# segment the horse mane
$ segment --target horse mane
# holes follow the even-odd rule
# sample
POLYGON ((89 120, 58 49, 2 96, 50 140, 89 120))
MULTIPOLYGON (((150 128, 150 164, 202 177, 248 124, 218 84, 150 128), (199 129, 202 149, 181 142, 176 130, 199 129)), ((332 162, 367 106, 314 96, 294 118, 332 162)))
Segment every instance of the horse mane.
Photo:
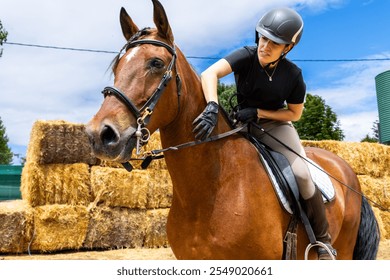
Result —
POLYGON ((121 49, 117 55, 114 58, 110 64, 108 68, 108 69, 111 68, 113 74, 116 70, 118 65, 123 51, 127 51, 130 43, 136 40, 139 40, 142 36, 146 36, 151 34, 151 28, 149 27, 145 27, 134 34, 126 43, 121 49))

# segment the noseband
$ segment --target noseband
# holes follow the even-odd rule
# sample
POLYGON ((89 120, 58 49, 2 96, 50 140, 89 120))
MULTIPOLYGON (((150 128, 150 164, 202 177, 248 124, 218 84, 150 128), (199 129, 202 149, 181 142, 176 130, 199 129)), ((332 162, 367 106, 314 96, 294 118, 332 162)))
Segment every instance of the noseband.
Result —
MULTIPOLYGON (((122 50, 131 48, 141 44, 150 44, 163 47, 171 53, 172 59, 167 68, 158 86, 155 90, 152 95, 142 107, 140 110, 133 103, 120 89, 109 86, 105 87, 102 92, 105 97, 112 95, 121 101, 133 115, 136 118, 138 126, 135 135, 137 138, 137 146, 136 152, 139 156, 141 146, 146 144, 151 136, 149 130, 145 127, 148 123, 151 115, 157 103, 172 77, 172 71, 176 64, 177 55, 175 49, 162 41, 147 39, 139 40, 129 41, 122 50)), ((181 87, 181 81, 180 76, 176 73, 177 94, 179 99, 181 87)))

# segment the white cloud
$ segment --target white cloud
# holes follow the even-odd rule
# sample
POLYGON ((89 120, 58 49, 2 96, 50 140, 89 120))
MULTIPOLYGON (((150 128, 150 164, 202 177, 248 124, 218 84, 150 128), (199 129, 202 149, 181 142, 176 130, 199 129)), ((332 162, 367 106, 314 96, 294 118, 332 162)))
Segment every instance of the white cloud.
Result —
POLYGON ((372 137, 373 133, 372 129, 375 121, 378 120, 378 115, 377 111, 372 111, 364 112, 360 112, 349 114, 343 114, 338 116, 343 130, 346 136, 345 141, 354 142, 359 142, 368 135, 372 137))
POLYGON ((23 145, 28 144, 29 130, 34 120, 41 119, 66 119, 70 121, 84 122, 88 120, 88 115, 92 117, 93 108, 99 104, 102 98, 99 89, 110 82, 109 74, 105 74, 105 69, 103 65, 108 65, 111 57, 107 56, 105 60, 95 54, 85 54, 64 52, 60 55, 52 51, 37 49, 21 52, 16 48, 8 49, 1 62, 8 66, 0 69, 0 83, 1 93, 0 114, 6 126, 8 135, 12 144, 23 145), (100 60, 100 65, 95 63, 100 60))

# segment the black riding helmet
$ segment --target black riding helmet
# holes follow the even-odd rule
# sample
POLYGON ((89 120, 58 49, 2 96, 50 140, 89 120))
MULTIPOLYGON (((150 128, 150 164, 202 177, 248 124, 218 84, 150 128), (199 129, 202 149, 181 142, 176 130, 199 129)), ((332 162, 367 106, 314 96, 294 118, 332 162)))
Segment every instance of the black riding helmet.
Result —
POLYGON ((277 43, 282 44, 291 45, 289 44, 297 45, 302 35, 303 29, 303 21, 301 17, 298 13, 291 9, 287 8, 278 8, 272 10, 267 13, 261 18, 257 24, 256 29, 256 44, 258 44, 258 40, 261 35, 277 43))

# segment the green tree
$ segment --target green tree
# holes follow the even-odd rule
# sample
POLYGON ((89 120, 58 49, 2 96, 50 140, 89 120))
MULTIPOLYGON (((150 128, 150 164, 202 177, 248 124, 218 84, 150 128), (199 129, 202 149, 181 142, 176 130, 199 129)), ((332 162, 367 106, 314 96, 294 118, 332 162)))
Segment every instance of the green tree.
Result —
POLYGON ((372 129, 373 134, 373 138, 377 140, 378 143, 379 141, 379 127, 380 123, 379 125, 379 120, 378 120, 374 121, 374 122, 371 129, 372 129))
MULTIPOLYGON (((229 103, 229 100, 231 96, 235 93, 236 93, 236 86, 234 85, 228 85, 218 82, 217 91, 220 105, 228 112, 230 112, 232 108, 231 107, 229 103)), ((233 106, 237 104, 236 98, 232 100, 233 106)))
MULTIPOLYGON (((8 33, 7 31, 3 29, 3 26, 0 19, 0 46, 2 46, 5 41, 6 43, 8 33)), ((4 50, 0 49, 0 58, 2 55, 2 51, 4 50)))
POLYGON ((367 135, 360 141, 362 142, 377 143, 379 142, 373 137, 372 138, 369 134, 365 134, 367 135))
POLYGON ((312 95, 308 93, 306 97, 305 106, 301 119, 293 124, 299 134, 301 139, 310 140, 333 140, 342 141, 344 138, 344 134, 340 127, 340 123, 336 115, 332 110, 330 106, 326 105, 324 100, 320 97, 316 95, 312 95))
POLYGON ((6 134, 6 130, 0 116, 0 164, 11 164, 12 162, 13 154, 11 150, 8 146, 8 142, 9 140, 6 134))
POLYGON ((373 124, 372 128, 373 136, 371 136, 368 134, 360 141, 363 142, 378 143, 379 141, 379 120, 376 120, 373 124))

